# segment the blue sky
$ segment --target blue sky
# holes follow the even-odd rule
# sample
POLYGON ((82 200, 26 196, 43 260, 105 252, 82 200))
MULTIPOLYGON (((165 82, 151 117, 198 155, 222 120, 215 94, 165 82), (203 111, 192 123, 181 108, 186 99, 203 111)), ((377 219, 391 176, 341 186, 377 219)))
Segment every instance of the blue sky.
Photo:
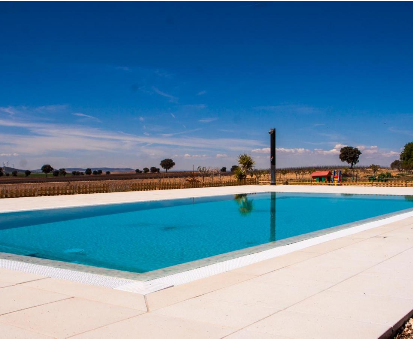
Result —
POLYGON ((239 153, 252 154, 258 167, 268 167, 269 128, 277 127, 278 166, 338 164, 338 150, 343 145, 359 146, 363 151, 360 164, 378 163, 386 166, 397 157, 401 148, 413 139, 413 4, 408 2, 324 2, 254 3, 250 2, 168 3, 96 2, 44 3, 0 2, 0 163, 6 161, 20 168, 38 168, 44 163, 50 163, 55 167, 100 167, 107 166, 134 167, 157 166, 162 158, 170 157, 175 160, 177 169, 189 169, 195 166, 231 166, 239 153))

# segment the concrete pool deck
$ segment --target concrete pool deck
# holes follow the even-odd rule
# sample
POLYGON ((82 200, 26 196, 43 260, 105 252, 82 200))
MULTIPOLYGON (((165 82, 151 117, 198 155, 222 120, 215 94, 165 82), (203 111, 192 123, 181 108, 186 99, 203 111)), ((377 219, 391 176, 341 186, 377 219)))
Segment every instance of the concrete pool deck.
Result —
MULTIPOLYGON (((375 338, 391 335, 413 309, 413 273, 411 269, 413 260, 413 217, 402 220, 323 243, 284 255, 184 284, 144 295, 62 280, 35 274, 0 268, 0 338, 209 338, 375 338)), ((48 197, 3 199, 0 212, 71 206, 105 204, 147 200, 234 194, 246 192, 309 192, 399 195, 413 195, 412 188, 331 187, 319 186, 244 186, 215 188, 48 197)))

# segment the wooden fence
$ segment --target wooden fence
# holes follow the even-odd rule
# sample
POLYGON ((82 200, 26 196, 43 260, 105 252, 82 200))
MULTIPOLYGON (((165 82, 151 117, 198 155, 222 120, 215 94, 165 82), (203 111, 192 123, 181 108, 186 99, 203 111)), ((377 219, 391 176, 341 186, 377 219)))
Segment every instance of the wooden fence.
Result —
MULTIPOLYGON (((337 185, 342 186, 358 186, 381 187, 413 187, 413 181, 394 181, 382 182, 372 181, 368 182, 366 181, 362 181, 354 182, 350 181, 348 182, 343 182, 337 185)), ((330 182, 300 181, 288 181, 288 185, 298 185, 331 186, 336 185, 330 182)), ((261 184, 267 184, 266 182, 261 184)))
POLYGON ((169 181, 147 182, 116 181, 82 182, 68 183, 64 185, 5 185, 0 188, 0 198, 12 198, 25 197, 48 196, 84 194, 117 192, 138 191, 165 190, 192 188, 215 187, 246 185, 256 185, 258 181, 254 178, 249 178, 242 181, 233 180, 231 181, 199 182, 175 182, 169 181))

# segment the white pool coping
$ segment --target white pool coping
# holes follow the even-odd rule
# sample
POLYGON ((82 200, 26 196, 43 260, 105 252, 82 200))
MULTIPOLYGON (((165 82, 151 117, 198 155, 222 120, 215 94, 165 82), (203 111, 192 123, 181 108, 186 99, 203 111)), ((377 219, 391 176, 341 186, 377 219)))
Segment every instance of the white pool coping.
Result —
MULTIPOLYGON (((304 249, 308 247, 354 234, 408 218, 413 216, 413 211, 409 211, 326 234, 309 239, 224 261, 147 281, 139 281, 90 273, 7 259, 0 259, 0 267, 30 273, 89 284, 102 286, 145 295, 169 287, 179 285, 249 265, 304 249)), ((197 189, 188 189, 148 192, 142 192, 147 195, 127 195, 129 199, 113 200, 120 195, 113 196, 109 199, 100 195, 113 195, 111 194, 101 194, 66 196, 57 196, 61 198, 70 198, 82 196, 97 196, 101 199, 96 202, 94 198, 87 202, 67 200, 62 199, 58 202, 50 200, 43 200, 43 205, 36 205, 32 209, 28 209, 29 202, 22 202, 26 198, 12 199, 3 199, 2 202, 13 200, 14 205, 8 204, 2 205, 0 213, 81 206, 149 201, 182 198, 202 197, 242 193, 275 192, 322 193, 376 194, 381 195, 413 195, 413 188, 386 188, 352 187, 294 186, 241 186, 237 187, 228 187, 197 189), (15 204, 19 202, 19 208, 15 204)), ((56 197, 45 197, 51 199, 56 197)))

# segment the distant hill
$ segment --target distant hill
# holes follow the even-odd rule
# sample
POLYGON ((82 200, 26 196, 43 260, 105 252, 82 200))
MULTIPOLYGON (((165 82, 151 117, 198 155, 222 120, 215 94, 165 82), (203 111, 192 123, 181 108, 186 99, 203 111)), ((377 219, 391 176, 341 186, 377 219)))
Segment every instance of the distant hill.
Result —
MULTIPOLYGON (((113 172, 134 172, 135 170, 136 169, 128 168, 120 168, 102 167, 91 167, 92 171, 97 170, 101 170, 104 172, 108 171, 113 172)), ((65 168, 67 172, 78 171, 84 172, 87 169, 85 168, 65 168)), ((39 173, 42 171, 39 169, 37 169, 32 171, 35 173, 39 173)))
POLYGON ((3 168, 4 172, 8 173, 12 173, 13 171, 24 172, 25 170, 18 169, 10 167, 5 167, 3 168))

